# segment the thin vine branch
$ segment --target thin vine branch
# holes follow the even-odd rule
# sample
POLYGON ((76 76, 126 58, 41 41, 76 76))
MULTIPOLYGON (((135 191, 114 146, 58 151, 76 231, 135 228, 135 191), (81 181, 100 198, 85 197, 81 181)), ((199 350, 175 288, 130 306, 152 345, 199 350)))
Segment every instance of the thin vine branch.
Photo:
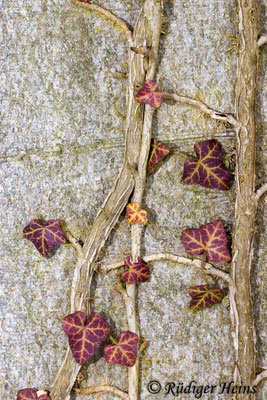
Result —
MULTIPOLYGON (((168 253, 155 253, 157 254, 147 255, 141 258, 147 263, 155 261, 160 261, 164 260, 174 262, 178 264, 187 265, 198 269, 202 269, 201 260, 199 259, 192 259, 184 257, 179 255, 168 253)), ((225 282, 230 283, 231 279, 228 273, 220 269, 213 266, 209 263, 206 262, 203 266, 203 268, 206 274, 215 276, 224 280, 225 282)), ((101 266, 101 270, 108 272, 119 268, 124 265, 124 261, 121 261, 107 265, 101 266)))
POLYGON ((40 397, 42 395, 47 395, 47 392, 43 390, 39 390, 38 392, 37 390, 37 396, 40 397))
POLYGON ((76 252, 78 257, 81 258, 83 258, 83 254, 82 247, 77 239, 72 235, 70 231, 66 231, 64 232, 67 239, 72 245, 76 252))
POLYGON ((121 295, 127 309, 127 304, 129 300, 129 298, 127 294, 126 290, 122 283, 121 279, 120 278, 116 281, 115 286, 115 288, 121 295))
POLYGON ((260 373, 256 375, 256 377, 253 382, 253 385, 256 386, 264 380, 267 379, 267 369, 266 369, 260 373))
POLYGON ((177 94, 167 93, 163 92, 163 96, 165 100, 170 100, 178 102, 182 104, 186 104, 194 107, 199 109, 200 110, 205 114, 214 119, 229 123, 234 126, 238 126, 238 122, 236 119, 233 114, 227 113, 223 113, 219 111, 217 111, 211 108, 204 103, 199 100, 194 99, 189 97, 183 96, 177 94))
POLYGON ((135 47, 131 47, 131 50, 135 52, 136 54, 140 54, 148 57, 151 59, 153 60, 151 61, 157 61, 155 60, 155 56, 154 53, 150 50, 152 49, 148 49, 143 47, 137 48, 135 47))
POLYGON ((266 183, 257 190, 255 195, 255 199, 257 202, 260 198, 262 196, 266 193, 267 189, 267 183, 266 183))
POLYGON ((267 41, 267 35, 261 35, 258 40, 258 42, 257 42, 259 47, 263 46, 267 41))
POLYGON ((76 393, 84 394, 85 395, 89 394, 98 393, 108 392, 113 394, 116 396, 120 397, 125 400, 129 400, 128 394, 117 388, 113 386, 107 385, 101 385, 97 386, 93 386, 86 388, 76 388, 74 389, 76 393))
POLYGON ((79 0, 72 0, 73 4, 82 8, 89 11, 93 11, 105 17, 114 23, 123 30, 124 33, 128 41, 131 42, 132 38, 132 30, 127 23, 126 23, 120 18, 108 10, 96 4, 90 3, 85 3, 79 0))

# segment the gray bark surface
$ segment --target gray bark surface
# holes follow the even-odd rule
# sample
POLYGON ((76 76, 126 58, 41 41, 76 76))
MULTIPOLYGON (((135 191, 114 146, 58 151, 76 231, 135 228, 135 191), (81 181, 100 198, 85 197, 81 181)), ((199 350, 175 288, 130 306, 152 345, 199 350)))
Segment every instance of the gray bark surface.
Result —
MULTIPOLYGON (((83 240, 120 169, 123 158, 124 122, 114 111, 113 104, 124 114, 126 81, 115 76, 111 71, 125 71, 127 48, 122 32, 105 19, 78 9, 66 0, 22 0, 15 3, 3 0, 1 4, 2 43, 1 94, 1 187, 2 211, 1 215, 0 326, 1 347, 0 358, 0 398, 14 399, 18 389, 25 387, 49 388, 64 357, 67 341, 61 327, 61 318, 70 311, 70 287, 76 257, 71 247, 63 246, 48 260, 42 258, 31 243, 22 238, 23 227, 33 218, 63 219, 75 236, 83 240)), ((138 303, 141 333, 150 345, 141 360, 141 400, 156 398, 147 392, 147 383, 156 378, 160 383, 197 381, 199 385, 229 382, 233 368, 233 351, 230 333, 229 310, 225 301, 222 305, 193 314, 186 309, 190 299, 185 288, 204 282, 198 271, 168 262, 157 262, 153 264, 150 281, 138 287, 138 303)), ((236 55, 226 50, 232 45, 228 35, 236 35, 238 17, 234 1, 225 2, 204 0, 182 1, 174 0, 165 6, 169 22, 163 29, 168 34, 162 35, 157 80, 162 89, 198 98, 216 109, 226 112, 234 112, 234 91, 236 79, 236 55)), ((184 159, 175 153, 147 181, 144 208, 149 209, 150 219, 144 235, 143 253, 149 254, 161 251, 186 255, 179 236, 184 228, 195 227, 221 217, 230 235, 233 223, 234 201, 234 185, 228 193, 180 184, 184 159)), ((231 153, 235 138, 233 130, 222 123, 212 121, 190 107, 167 102, 156 112, 152 136, 168 144, 178 151, 193 154, 194 141, 215 138, 220 140, 226 153, 231 153)), ((264 198, 258 209, 252 279, 257 339, 257 361, 259 366, 266 365, 266 306, 264 258, 267 239, 264 229, 264 198)), ((113 277, 98 275, 94 281, 95 311, 104 312, 111 324, 114 336, 126 327, 126 317, 121 297, 113 288, 113 277)), ((107 365, 100 351, 83 369, 86 379, 81 386, 95 385, 104 379, 127 391, 127 368, 107 365)), ((256 188, 263 183, 266 161, 266 150, 263 135, 265 126, 264 65, 266 58, 266 46, 261 49, 257 109, 258 126, 256 188)), ((102 255, 101 262, 106 263, 119 260, 131 253, 130 228, 122 216, 102 255)), ((131 23, 136 20, 141 2, 101 0, 99 4, 111 10, 131 23)), ((258 388, 260 400, 264 398, 264 385, 258 388)), ((101 393, 101 399, 113 399, 113 395, 101 393)), ((212 399, 227 399, 227 395, 214 395, 212 399)), ((264 6, 260 4, 260 16, 263 21, 264 6)), ((165 398, 163 391, 155 397, 160 400, 165 398)), ((78 395, 77 400, 95 397, 78 395)))

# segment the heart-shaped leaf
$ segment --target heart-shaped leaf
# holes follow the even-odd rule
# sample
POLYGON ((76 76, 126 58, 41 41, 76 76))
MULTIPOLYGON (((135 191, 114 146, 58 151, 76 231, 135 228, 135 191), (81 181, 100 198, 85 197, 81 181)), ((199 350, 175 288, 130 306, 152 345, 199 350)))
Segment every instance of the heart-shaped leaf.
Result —
POLYGON ((71 350, 74 358, 79 364, 83 364, 87 362, 94 354, 99 347, 102 341, 106 339, 109 334, 110 328, 108 323, 100 314, 95 312, 90 315, 87 321, 84 312, 78 311, 63 318, 62 323, 63 329, 67 336, 68 336, 69 344, 71 350))
POLYGON ((128 204, 126 210, 126 217, 129 224, 139 224, 146 225, 148 221, 147 212, 141 208, 139 203, 132 202, 128 204))
POLYGON ((231 258, 227 245, 227 238, 222 221, 220 219, 213 222, 204 225, 199 228, 193 229, 187 229, 182 232, 182 242, 185 248, 187 253, 191 255, 199 255, 205 251, 209 261, 224 263, 222 262, 229 262, 231 258))
POLYGON ((114 344, 107 345, 104 350, 106 361, 111 364, 118 364, 126 366, 131 367, 135 364, 137 356, 138 344, 138 335, 132 332, 128 331, 122 331, 119 336, 118 343, 114 344))
POLYGON ((55 245, 60 245, 66 242, 65 236, 63 232, 59 221, 55 220, 50 220, 43 224, 39 219, 33 219, 23 230, 23 236, 34 244, 37 249, 44 257, 48 257, 51 251, 55 245))
POLYGON ((230 186, 230 179, 231 175, 224 165, 222 155, 222 149, 220 144, 216 139, 209 140, 195 143, 194 148, 197 158, 197 160, 193 158, 189 158, 185 160, 182 181, 186 184, 198 184, 205 187, 223 190, 228 190, 230 186))
POLYGON ((163 99, 163 93, 159 91, 158 90, 158 85, 155 81, 151 80, 149 80, 145 82, 144 86, 140 89, 136 95, 136 99, 138 103, 144 104, 148 104, 155 108, 159 108, 161 106, 163 99))
POLYGON ((218 288, 214 289, 209 288, 208 285, 199 285, 192 287, 188 288, 188 292, 191 297, 192 297, 189 308, 190 310, 195 311, 212 306, 212 305, 221 303, 222 300, 224 296, 224 291, 218 288))
POLYGON ((29 388, 25 388, 27 389, 21 389, 17 394, 17 400, 51 400, 50 396, 46 395, 48 394, 43 394, 39 396, 37 391, 33 389, 29 388))
POLYGON ((170 152, 168 146, 163 143, 160 142, 155 139, 152 139, 151 142, 151 150, 149 159, 148 164, 148 172, 151 173, 156 165, 160 163, 164 157, 168 155, 170 152))
POLYGON ((135 283, 144 282, 148 280, 150 275, 150 271, 148 267, 146 262, 144 262, 139 256, 136 263, 132 263, 131 261, 131 257, 129 256, 124 260, 124 264, 127 268, 127 270, 123 271, 121 275, 123 279, 127 284, 131 284, 135 283))

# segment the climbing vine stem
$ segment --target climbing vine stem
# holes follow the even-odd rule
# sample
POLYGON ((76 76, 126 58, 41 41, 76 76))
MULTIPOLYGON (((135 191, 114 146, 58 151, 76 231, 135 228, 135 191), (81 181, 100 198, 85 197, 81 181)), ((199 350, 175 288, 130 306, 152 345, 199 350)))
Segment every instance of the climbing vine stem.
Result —
MULTIPOLYGON (((253 256, 253 243, 255 228, 255 219, 258 200, 266 191, 266 184, 255 193, 255 170, 256 136, 255 105, 259 46, 266 42, 265 38, 258 39, 258 26, 257 1, 238 0, 239 20, 239 50, 237 68, 236 99, 236 110, 235 115, 214 110, 199 100, 177 94, 163 93, 164 99, 196 107, 211 118, 231 124, 236 132, 237 145, 236 154, 236 189, 235 222, 233 237, 233 254, 230 274, 198 260, 191 260, 177 255, 160 253, 143 257, 145 261, 168 260, 202 269, 209 275, 220 277, 228 283, 235 358, 234 381, 246 385, 256 384, 266 377, 265 371, 256 377, 255 347, 256 339, 254 326, 250 279, 251 267, 253 256)), ((74 4, 86 10, 96 12, 111 21, 124 32, 128 45, 128 57, 127 112, 125 126, 125 154, 121 170, 108 196, 100 209, 90 232, 83 246, 68 233, 67 237, 77 252, 77 262, 73 276, 71 296, 71 312, 82 311, 89 315, 91 310, 90 303, 90 290, 93 275, 96 269, 96 262, 107 239, 132 195, 131 201, 142 205, 145 187, 147 163, 150 146, 152 121, 155 110, 148 105, 144 106, 137 103, 135 99, 136 89, 142 86, 145 81, 154 79, 156 70, 164 1, 145 0, 136 23, 133 29, 120 18, 109 11, 95 4, 72 0, 74 4)), ((53 383, 50 394, 52 400, 69 400, 71 391, 80 368, 68 349, 64 360, 53 383)), ((128 393, 107 385, 75 390, 81 393, 110 392, 126 399, 138 400, 139 355, 137 360, 134 366, 129 368, 129 386, 128 393)), ((135 284, 120 288, 126 307, 126 313, 129 329, 140 336, 136 304, 137 288, 135 284)), ((131 228, 131 237, 132 241, 131 256, 133 262, 142 255, 142 244, 143 226, 135 223, 131 228)), ((120 267, 120 262, 106 267, 108 271, 120 267)), ((252 400, 254 394, 248 394, 245 399, 252 400)), ((236 394, 237 399, 243 399, 244 395, 236 394)))
MULTIPOLYGON (((135 188, 134 196, 142 201, 145 182, 145 174, 144 170, 150 144, 151 127, 153 112, 146 107, 145 111, 142 106, 135 101, 135 89, 144 83, 145 79, 153 78, 156 68, 156 57, 150 58, 135 52, 131 48, 138 48, 146 46, 151 48, 155 57, 158 52, 162 12, 162 3, 151 0, 146 0, 141 10, 132 35, 119 19, 114 20, 114 15, 92 4, 85 4, 74 0, 75 4, 84 8, 93 10, 109 18, 123 28, 128 40, 128 80, 126 97, 127 101, 127 111, 125 131, 125 152, 124 161, 120 173, 103 205, 97 215, 89 235, 82 248, 83 256, 79 257, 74 272, 71 295, 71 312, 84 311, 88 316, 90 312, 90 289, 96 261, 111 231, 117 222, 120 215, 125 207, 134 188, 135 188)), ((69 400, 71 391, 80 369, 73 358, 69 348, 53 384, 50 393, 52 400, 69 400)), ((135 307, 136 293, 136 288, 134 284, 132 288, 128 288, 127 293, 132 302, 127 314, 129 329, 134 332, 138 332, 138 326, 135 307)), ((138 395, 138 359, 136 366, 129 369, 129 392, 130 400, 136 400, 138 395)), ((140 243, 142 233, 136 226, 132 232, 133 241, 132 256, 135 258, 140 250, 140 243)))
MULTIPOLYGON (((235 354, 235 362, 234 379, 237 384, 252 385, 256 375, 256 337, 254 325, 253 309, 251 291, 251 269, 253 257, 253 247, 255 228, 255 220, 257 205, 255 193, 255 170, 256 148, 256 129, 255 102, 257 86, 258 60, 259 49, 258 44, 258 21, 257 0, 238 0, 239 24, 239 49, 237 67, 237 78, 235 94, 236 117, 239 125, 235 128, 237 141, 236 158, 236 193, 235 216, 232 251, 231 277, 235 283, 236 287, 234 302, 230 303, 231 309, 231 316, 235 354)), ((236 398, 250 400, 256 396, 253 394, 237 394, 236 398)))

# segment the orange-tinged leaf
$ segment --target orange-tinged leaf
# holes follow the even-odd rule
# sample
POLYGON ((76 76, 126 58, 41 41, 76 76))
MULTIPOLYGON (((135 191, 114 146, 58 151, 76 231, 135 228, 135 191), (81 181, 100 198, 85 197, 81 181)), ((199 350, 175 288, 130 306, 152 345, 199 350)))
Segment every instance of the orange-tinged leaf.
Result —
POLYGON ((212 306, 212 305, 221 303, 222 300, 224 296, 224 291, 218 288, 212 289, 207 286, 209 285, 200 285, 192 287, 188 288, 188 292, 191 297, 192 297, 189 308, 192 311, 198 311, 198 310, 212 306))
POLYGON ((128 204, 126 210, 126 217, 129 224, 139 224, 146 225, 148 221, 147 212, 141 208, 139 203, 132 202, 128 204))
POLYGON ((29 223, 23 230, 23 236, 34 244, 37 249, 44 257, 48 257, 51 251, 55 245, 60 245, 66 242, 65 236, 63 232, 59 220, 50 220, 43 224, 40 220, 36 219, 32 219, 29 223))
POLYGON ((187 229, 182 232, 182 242, 185 248, 187 253, 191 255, 198 255, 206 251, 207 259, 210 261, 222 263, 225 262, 229 262, 231 258, 227 245, 227 238, 222 221, 220 219, 204 225, 199 228, 193 229, 187 229))
POLYGON ((151 150, 149 159, 148 164, 148 172, 151 173, 156 165, 160 163, 164 157, 166 157, 170 152, 168 146, 163 143, 160 142, 155 139, 152 139, 151 142, 151 150))
POLYGON ((222 149, 220 144, 216 139, 209 140, 195 143, 194 148, 197 158, 198 159, 190 158, 186 159, 184 165, 184 170, 182 180, 185 184, 198 184, 205 187, 223 190, 228 190, 230 186, 230 180, 231 174, 226 168, 223 163, 222 149))
POLYGON ((135 364, 137 356, 138 344, 138 335, 132 332, 128 331, 122 331, 119 336, 118 343, 114 344, 107 345, 104 350, 106 361, 111 364, 118 364, 126 366, 131 367, 135 364))
POLYGON ((136 101, 142 104, 148 104, 155 108, 159 108, 161 105, 163 101, 163 96, 162 92, 158 91, 158 85, 155 81, 151 80, 149 80, 145 82, 144 86, 140 89, 136 95, 136 101))
POLYGON ((105 340, 109 333, 110 328, 108 323, 100 314, 95 312, 90 315, 87 320, 84 312, 78 311, 63 318, 62 322, 62 326, 64 331, 68 337, 70 349, 74 358, 79 364, 83 364, 89 360, 94 354, 99 347, 102 341, 105 340))

